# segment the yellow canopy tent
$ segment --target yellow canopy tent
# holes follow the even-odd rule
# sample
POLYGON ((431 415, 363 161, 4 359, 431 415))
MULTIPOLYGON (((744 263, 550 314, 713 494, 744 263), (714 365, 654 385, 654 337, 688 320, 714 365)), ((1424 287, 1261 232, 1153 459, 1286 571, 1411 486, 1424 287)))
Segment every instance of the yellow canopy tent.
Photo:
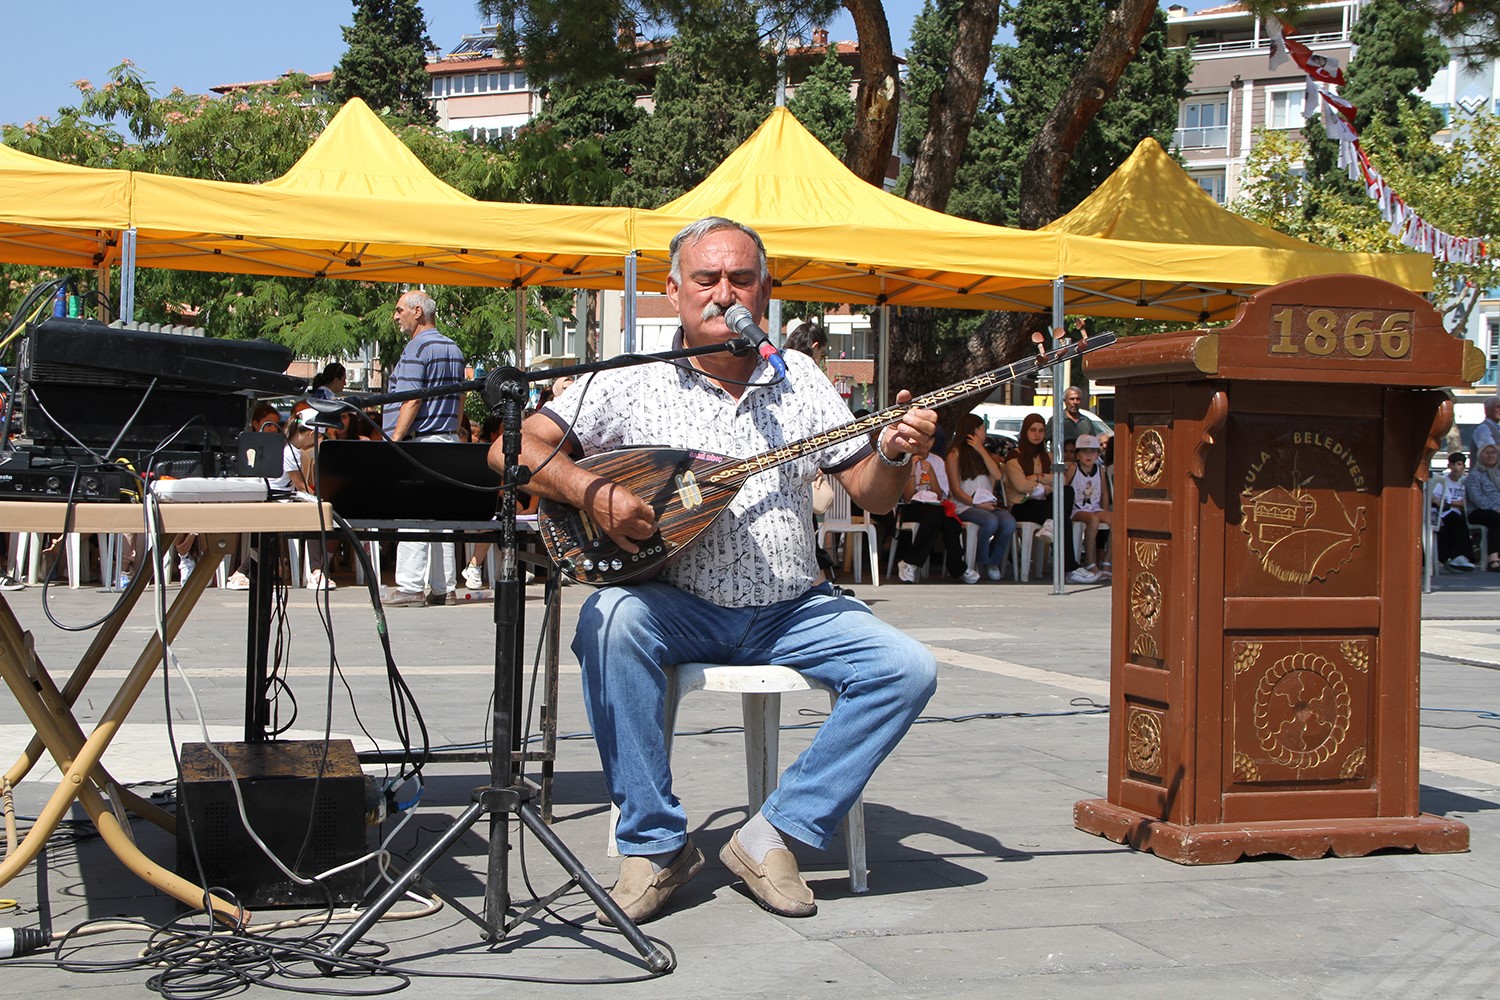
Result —
POLYGON ((119 231, 128 227, 132 176, 128 171, 95 169, 64 164, 0 146, 0 259, 15 263, 92 270, 117 258, 119 231))
POLYGON ((620 288, 629 227, 630 210, 485 202, 473 199, 436 178, 361 100, 346 103, 310 149, 285 176, 258 186, 136 173, 132 213, 138 266, 239 273, 487 286, 555 285, 620 288))
POLYGON ((777 108, 750 138, 692 191, 654 211, 637 214, 633 242, 641 255, 641 276, 665 278, 667 241, 684 224, 705 215, 724 215, 754 227, 767 242, 777 297, 839 302, 993 309, 1054 310, 1060 284, 1065 312, 1198 322, 1229 317, 1249 290, 1312 274, 1366 273, 1420 292, 1431 289, 1431 261, 1417 254, 1347 253, 1328 250, 1250 222, 1219 207, 1152 139, 1143 140, 1131 157, 1074 211, 1037 232, 974 223, 921 208, 869 185, 852 174, 785 109, 777 108))
POLYGON ((1416 253, 1347 253, 1326 249, 1262 226, 1222 208, 1150 137, 1141 141, 1130 157, 1083 202, 1042 230, 1061 237, 1059 273, 1065 277, 1065 311, 1122 317, 1177 319, 1193 322, 1229 318, 1248 291, 1302 277, 1334 273, 1357 273, 1380 278, 1421 293, 1432 289, 1432 258, 1416 253))
POLYGON ((1035 307, 1013 294, 1019 287, 1044 285, 1057 275, 1059 237, 986 225, 928 210, 873 186, 855 176, 784 108, 776 108, 754 134, 693 190, 654 211, 637 213, 632 243, 640 253, 640 276, 664 280, 668 267, 668 243, 673 235, 692 220, 711 215, 725 216, 755 228, 768 246, 776 297, 817 301, 1003 310, 1035 307))

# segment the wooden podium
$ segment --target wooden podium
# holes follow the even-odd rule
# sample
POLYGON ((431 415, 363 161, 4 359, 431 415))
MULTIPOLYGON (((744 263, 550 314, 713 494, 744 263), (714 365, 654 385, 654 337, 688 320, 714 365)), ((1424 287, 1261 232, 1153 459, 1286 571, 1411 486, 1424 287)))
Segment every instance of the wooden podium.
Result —
POLYGON ((1418 719, 1422 487, 1429 461, 1452 420, 1452 406, 1440 388, 1473 381, 1485 368, 1479 349, 1446 333, 1435 310, 1422 298, 1374 278, 1342 276, 1303 279, 1267 289, 1246 302, 1228 328, 1132 339, 1087 358, 1089 377, 1117 384, 1116 493, 1108 798, 1075 804, 1076 827, 1184 864, 1226 863, 1245 855, 1348 856, 1397 847, 1436 853, 1467 850, 1466 825, 1419 812, 1418 719))

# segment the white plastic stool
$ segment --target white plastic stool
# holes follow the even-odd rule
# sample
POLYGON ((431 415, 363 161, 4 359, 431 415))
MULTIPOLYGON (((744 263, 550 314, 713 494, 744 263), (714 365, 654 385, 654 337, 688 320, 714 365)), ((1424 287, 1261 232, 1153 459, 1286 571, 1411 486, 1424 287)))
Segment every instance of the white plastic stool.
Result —
MULTIPOLYGON (((685 694, 700 690, 741 694, 745 737, 749 814, 757 812, 777 785, 781 693, 822 689, 829 692, 831 706, 837 704, 837 695, 831 689, 793 669, 779 665, 718 665, 702 663, 688 663, 666 668, 668 683, 664 717, 667 755, 670 759, 678 705, 685 694)), ((851 891, 858 893, 868 892, 863 797, 857 798, 844 819, 843 830, 847 847, 851 891)), ((620 856, 614 835, 619 809, 611 807, 607 852, 610 857, 620 856)))
MULTIPOLYGON (((1017 545, 1017 580, 1023 582, 1030 579, 1030 572, 1034 549, 1039 544, 1044 544, 1050 547, 1050 541, 1039 537, 1040 525, 1034 522, 1018 521, 1018 529, 1013 538, 1013 544, 1017 545)), ((1038 560, 1040 566, 1045 563, 1045 556, 1038 560)))

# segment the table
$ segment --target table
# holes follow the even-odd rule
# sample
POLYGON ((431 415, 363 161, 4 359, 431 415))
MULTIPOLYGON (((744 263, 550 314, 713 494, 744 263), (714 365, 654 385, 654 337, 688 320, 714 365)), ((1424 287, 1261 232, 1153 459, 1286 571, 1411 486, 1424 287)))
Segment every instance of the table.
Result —
MULTIPOLYGON (((170 832, 175 832, 175 817, 119 786, 100 763, 104 751, 146 687, 162 657, 161 638, 153 633, 92 732, 86 735, 71 708, 158 570, 158 559, 147 560, 62 687, 58 687, 35 650, 32 634, 24 629, 0 594, 0 673, 37 733, 0 781, 11 787, 23 779, 45 749, 56 761, 64 776, 17 850, 0 863, 1 887, 33 861, 75 800, 83 806, 108 847, 134 874, 195 910, 207 904, 224 921, 242 925, 249 913, 156 864, 138 849, 111 805, 133 812, 170 832)), ((199 533, 207 552, 173 597, 162 626, 168 643, 175 638, 215 574, 219 559, 230 552, 232 539, 243 531, 271 533, 311 532, 333 522, 329 506, 309 503, 160 504, 163 535, 199 533)), ((69 519, 66 503, 0 501, 0 531, 36 532, 133 533, 143 529, 142 509, 130 504, 87 504, 75 506, 69 519)))

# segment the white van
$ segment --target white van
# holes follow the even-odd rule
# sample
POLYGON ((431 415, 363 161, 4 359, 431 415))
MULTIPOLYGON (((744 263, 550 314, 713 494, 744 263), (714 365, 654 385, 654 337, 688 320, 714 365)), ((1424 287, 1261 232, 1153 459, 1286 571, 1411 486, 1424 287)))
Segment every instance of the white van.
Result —
MULTIPOLYGON (((1032 413, 1039 413, 1046 421, 1052 417, 1052 406, 1028 405, 1013 405, 984 403, 974 407, 972 412, 984 419, 987 429, 987 433, 1004 435, 1019 441, 1020 428, 1025 417, 1032 413)), ((1113 432, 1112 426, 1091 410, 1081 409, 1081 413, 1107 427, 1113 432)))

